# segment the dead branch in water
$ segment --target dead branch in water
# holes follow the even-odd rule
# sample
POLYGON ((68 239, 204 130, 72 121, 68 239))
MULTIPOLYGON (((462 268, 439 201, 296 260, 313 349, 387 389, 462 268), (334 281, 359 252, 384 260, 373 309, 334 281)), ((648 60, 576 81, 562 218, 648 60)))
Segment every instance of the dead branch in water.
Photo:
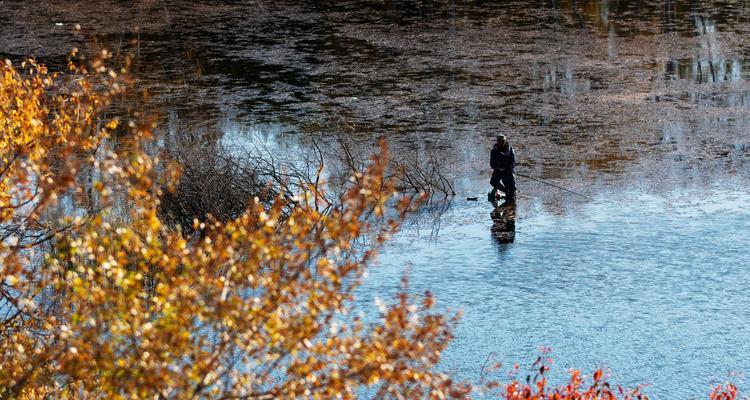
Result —
MULTIPOLYGON (((428 150, 421 151, 417 150, 400 150, 397 157, 392 157, 389 161, 385 177, 393 181, 397 190, 406 193, 425 193, 430 196, 442 194, 444 198, 456 194, 453 185, 438 160, 437 156, 434 151, 428 150)), ((366 162, 378 151, 370 142, 345 133, 336 133, 324 143, 326 153, 333 164, 340 165, 339 173, 345 176, 349 174, 360 175, 366 166, 366 162)))
MULTIPOLYGON (((164 187, 161 202, 161 212, 166 221, 179 226, 186 232, 192 232, 194 219, 202 222, 210 220, 228 221, 240 215, 255 198, 267 206, 277 197, 283 198, 289 210, 303 201, 314 206, 318 212, 327 213, 341 206, 342 196, 354 185, 360 184, 359 179, 380 150, 372 140, 363 138, 349 132, 342 132, 323 138, 316 138, 287 150, 279 149, 275 143, 255 137, 244 138, 238 143, 228 145, 217 138, 221 135, 211 135, 177 127, 165 136, 163 150, 165 158, 176 164, 180 172, 179 182, 170 187, 164 187)), ((407 151, 400 149, 398 155, 389 159, 385 173, 386 180, 399 192, 430 196, 441 195, 445 198, 454 194, 454 189, 435 153, 430 151, 407 151)))

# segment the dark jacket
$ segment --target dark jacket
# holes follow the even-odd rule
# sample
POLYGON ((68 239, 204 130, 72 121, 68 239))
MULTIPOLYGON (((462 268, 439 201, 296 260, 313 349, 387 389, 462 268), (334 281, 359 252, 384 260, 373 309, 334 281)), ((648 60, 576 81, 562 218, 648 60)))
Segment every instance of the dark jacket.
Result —
POLYGON ((509 142, 505 151, 501 150, 497 142, 491 151, 490 165, 493 170, 513 171, 515 164, 515 154, 512 147, 509 142))

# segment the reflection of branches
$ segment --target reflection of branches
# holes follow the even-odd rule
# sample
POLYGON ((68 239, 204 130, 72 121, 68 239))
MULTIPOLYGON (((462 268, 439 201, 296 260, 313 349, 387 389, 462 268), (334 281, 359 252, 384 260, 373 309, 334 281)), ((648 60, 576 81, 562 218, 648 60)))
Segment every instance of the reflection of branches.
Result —
MULTIPOLYGON (((179 136, 172 134, 165 138, 166 158, 176 163, 180 171, 179 181, 173 186, 166 187, 162 196, 161 211, 167 222, 180 226, 186 232, 192 232, 195 219, 202 222, 212 219, 227 221, 240 215, 252 201, 257 200, 268 207, 278 197, 282 198, 287 211, 303 202, 314 207, 316 211, 324 214, 341 207, 342 197, 352 186, 361 184, 360 178, 379 150, 371 141, 359 140, 353 135, 335 135, 325 140, 315 140, 292 151, 279 150, 275 143, 254 138, 239 145, 233 143, 231 150, 220 142, 213 142, 204 135, 181 132, 179 136)), ((444 198, 454 194, 452 183, 445 175, 436 155, 430 152, 415 152, 390 159, 384 177, 400 192, 431 196, 442 192, 444 198)))
POLYGON ((420 206, 407 216, 401 227, 415 229, 419 235, 423 225, 429 228, 429 238, 432 240, 436 239, 440 232, 442 220, 442 216, 447 212, 452 209, 454 203, 450 200, 442 200, 440 201, 428 202, 420 206))
POLYGON ((341 203, 321 186, 327 182, 323 177, 323 150, 314 146, 313 151, 297 155, 293 160, 270 147, 268 143, 257 141, 246 147, 226 148, 219 143, 206 143, 205 139, 187 132, 182 132, 181 136, 171 135, 164 140, 166 157, 177 165, 180 171, 179 181, 173 186, 165 188, 161 203, 161 214, 168 222, 179 226, 186 232, 192 232, 195 219, 201 222, 211 219, 226 221, 236 218, 245 211, 250 203, 257 200, 268 208, 276 198, 281 198, 288 211, 303 201, 313 204, 318 212, 327 213, 341 203))
POLYGON ((397 188, 402 191, 407 191, 412 190, 418 192, 426 192, 431 194, 440 193, 446 197, 456 194, 450 181, 441 170, 440 165, 434 152, 429 151, 423 157, 419 157, 419 154, 403 161, 394 161, 392 164, 393 173, 390 177, 396 181, 397 188))
POLYGON ((323 170, 324 162, 322 150, 318 146, 313 146, 313 151, 298 155, 296 160, 289 157, 283 160, 268 147, 267 142, 256 143, 250 148, 244 149, 240 157, 252 165, 257 175, 274 187, 277 192, 283 195, 289 204, 294 205, 301 200, 310 201, 315 207, 318 212, 328 212, 339 203, 332 195, 327 193, 322 186, 327 182, 323 177, 323 170))
MULTIPOLYGON (((435 153, 431 151, 422 152, 416 151, 412 153, 401 154, 397 157, 390 158, 386 178, 394 182, 396 189, 401 192, 408 192, 427 193, 428 195, 441 194, 445 197, 454 195, 455 191, 451 182, 445 174, 435 153)), ((353 174, 355 176, 360 175, 366 166, 366 162, 375 154, 376 149, 372 146, 362 142, 358 143, 351 135, 335 134, 331 141, 326 142, 327 153, 331 161, 343 167, 342 175, 353 174)))

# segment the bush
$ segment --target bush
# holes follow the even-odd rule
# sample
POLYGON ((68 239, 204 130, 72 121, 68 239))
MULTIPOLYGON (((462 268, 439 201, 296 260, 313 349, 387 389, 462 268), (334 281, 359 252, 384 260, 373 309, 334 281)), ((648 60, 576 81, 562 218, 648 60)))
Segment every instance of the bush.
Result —
MULTIPOLYGON (((417 307, 404 294, 385 312, 383 323, 370 326, 342 315, 349 308, 352 292, 374 254, 374 249, 354 249, 353 241, 366 233, 380 242, 398 226, 398 221, 384 221, 383 213, 393 192, 392 184, 382 180, 387 154, 374 158, 356 185, 345 193, 341 207, 322 215, 303 198, 291 211, 279 197, 269 207, 254 199, 244 211, 233 210, 209 223, 196 223, 201 239, 190 243, 183 233, 166 225, 159 214, 162 179, 155 171, 171 171, 141 149, 150 136, 151 125, 134 123, 127 155, 105 150, 116 121, 104 121, 102 114, 127 81, 118 73, 108 70, 99 59, 88 69, 75 69, 66 77, 56 76, 31 63, 24 75, 8 64, 4 65, 0 125, 2 131, 3 179, 0 197, 1 223, 8 233, 0 250, 4 316, 0 346, 0 398, 70 397, 83 398, 226 398, 353 397, 365 386, 381 395, 416 397, 460 396, 463 389, 433 369, 451 336, 452 319, 431 311, 433 300, 428 294, 417 307), (62 206, 75 201, 75 194, 91 190, 96 207, 62 206), (42 217, 54 208, 66 216, 60 221, 47 221, 42 217), (83 170, 91 187, 76 186, 83 170), (371 214, 383 222, 371 225, 371 214), (30 240, 31 232, 47 232, 30 240), (43 253, 43 257, 32 256, 31 250, 43 253), (51 154, 60 162, 48 163, 51 154)), ((410 204, 401 201, 397 209, 404 213, 410 204)))
MULTIPOLYGON (((322 213, 315 204, 320 188, 301 189, 292 208, 287 197, 248 200, 252 191, 233 191, 232 182, 248 178, 241 172, 225 170, 223 161, 183 163, 183 180, 173 183, 175 169, 142 151, 150 139, 152 123, 129 123, 131 141, 124 154, 112 151, 110 138, 119 121, 104 119, 104 112, 129 83, 126 71, 112 71, 99 58, 86 68, 72 66, 69 75, 55 75, 30 60, 20 72, 7 61, 0 68, 0 226, 3 235, 0 244, 0 398, 353 398, 366 392, 377 398, 465 398, 476 392, 505 399, 587 399, 642 398, 640 391, 613 390, 598 370, 588 388, 577 371, 566 386, 548 388, 543 364, 536 379, 521 383, 482 382, 475 388, 436 371, 441 354, 451 339, 455 318, 433 311, 434 299, 428 292, 417 302, 402 291, 377 324, 367 325, 351 315, 352 293, 381 243, 394 232, 412 204, 407 198, 392 205, 395 181, 384 178, 388 160, 385 144, 339 199, 341 204, 322 213), (204 193, 207 182, 219 183, 208 190, 227 193, 235 200, 217 211, 212 193, 204 193), (182 229, 172 229, 165 217, 200 233, 191 240, 182 229), (367 249, 353 246, 364 234, 375 238, 367 249), (393 206, 401 217, 390 221, 383 214, 393 206), (179 200, 174 200, 160 188, 175 188, 179 200), (178 215, 168 213, 175 209, 188 209, 178 215)), ((736 398, 735 386, 717 386, 709 398, 724 400, 736 398)))

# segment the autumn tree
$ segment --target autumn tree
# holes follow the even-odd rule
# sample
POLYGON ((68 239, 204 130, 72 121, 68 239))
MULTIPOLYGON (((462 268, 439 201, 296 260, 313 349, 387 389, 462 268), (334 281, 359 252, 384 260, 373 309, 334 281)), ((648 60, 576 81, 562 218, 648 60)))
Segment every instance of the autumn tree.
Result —
MULTIPOLYGON (((30 60, 15 68, 8 60, 0 66, 0 257, 0 398, 162 398, 270 399, 283 398, 465 398, 474 395, 511 399, 628 399, 641 397, 640 391, 615 391, 597 370, 590 385, 575 371, 567 384, 550 389, 543 364, 536 379, 502 384, 492 379, 474 386, 456 382, 437 369, 441 354, 450 341, 455 318, 433 310, 435 301, 429 292, 417 299, 408 297, 406 286, 377 322, 364 322, 352 313, 352 294, 380 244, 394 233, 413 201, 395 194, 394 180, 384 178, 388 162, 386 147, 356 174, 335 206, 318 208, 324 185, 298 186, 296 193, 280 193, 271 202, 254 198, 241 213, 194 221, 189 232, 163 220, 159 201, 179 188, 179 168, 164 163, 145 150, 155 125, 142 117, 125 123, 105 117, 114 100, 123 100, 130 81, 126 69, 114 70, 105 65, 110 55, 105 51, 84 67, 72 64, 65 74, 54 74, 30 60), (125 131, 127 145, 114 147, 114 130, 125 131)), ((735 399, 736 387, 716 386, 711 399, 735 399)))
MULTIPOLYGON (((151 134, 151 124, 129 123, 131 142, 125 153, 112 151, 111 137, 119 122, 103 118, 108 107, 127 85, 126 73, 105 68, 106 51, 87 68, 72 67, 67 75, 52 74, 30 60, 17 70, 8 61, 2 66, 1 109, 2 192, 0 196, 0 222, 3 230, 1 279, 4 315, 0 346, 0 398, 68 397, 73 398, 303 398, 356 397, 365 388, 378 397, 438 398, 461 395, 463 389, 434 369, 451 336, 452 319, 431 311, 434 301, 428 293, 414 305, 404 293, 386 311, 380 324, 368 324, 350 315, 352 293, 379 244, 398 226, 398 219, 385 219, 385 211, 393 201, 393 185, 382 177, 387 154, 380 154, 347 191, 340 206, 323 214, 314 207, 319 188, 299 191, 291 213, 281 196, 269 207, 254 200, 240 216, 227 221, 195 221, 198 241, 163 223, 158 214, 160 191, 170 169, 141 149, 151 134), (355 245, 365 234, 371 242, 366 249, 355 245)), ((393 205, 402 214, 411 205, 407 199, 393 205)))

